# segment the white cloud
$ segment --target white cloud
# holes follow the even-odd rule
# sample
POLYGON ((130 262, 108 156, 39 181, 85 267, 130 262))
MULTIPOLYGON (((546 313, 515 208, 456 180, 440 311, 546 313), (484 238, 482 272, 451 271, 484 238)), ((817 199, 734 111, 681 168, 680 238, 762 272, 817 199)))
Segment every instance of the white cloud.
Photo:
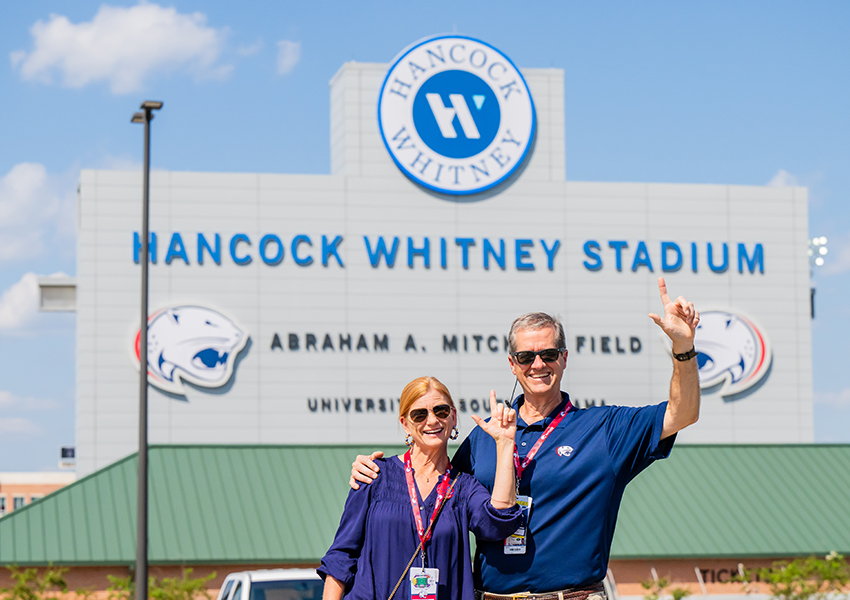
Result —
POLYGON ((0 390, 0 409, 49 410, 54 410, 60 406, 56 401, 38 399, 29 397, 25 398, 18 397, 10 392, 0 390))
POLYGON ((91 21, 75 24, 63 15, 51 14, 46 22, 39 20, 30 28, 35 47, 29 52, 19 50, 10 54, 12 68, 18 68, 23 79, 52 83, 54 75, 58 75, 63 85, 78 89, 94 82, 107 81, 113 93, 120 94, 138 91, 153 72, 184 70, 200 78, 227 76, 232 66, 217 64, 228 30, 208 27, 203 13, 181 14, 173 8, 166 8, 142 1, 139 5, 127 8, 102 5, 91 21))
POLYGON ((261 50, 264 44, 262 39, 258 39, 257 41, 252 44, 248 45, 244 45, 237 48, 237 52, 240 56, 245 57, 251 56, 255 54, 261 50))
POLYGON ((29 419, 17 417, 11 417, 9 418, 0 418, 0 433, 7 434, 33 434, 42 432, 41 428, 29 419))
POLYGON ((0 181, 0 264, 38 256, 44 253, 47 247, 45 242, 70 241, 75 234, 75 197, 72 186, 66 177, 50 177, 43 165, 35 163, 18 163, 0 181))
POLYGON ((26 273, 21 280, 14 284, 0 296, 0 330, 21 328, 33 320, 38 312, 39 293, 38 278, 34 273, 26 273))
POLYGON ((788 172, 783 169, 779 169, 773 177, 766 185, 770 187, 791 187, 800 185, 798 177, 788 172))
POLYGON ((836 392, 815 392, 814 397, 814 403, 819 404, 828 405, 838 407, 845 407, 850 406, 850 388, 844 388, 846 389, 836 392))
POLYGON ((282 40, 278 42, 277 72, 280 76, 288 74, 293 70, 300 60, 301 56, 301 43, 287 40, 282 40))

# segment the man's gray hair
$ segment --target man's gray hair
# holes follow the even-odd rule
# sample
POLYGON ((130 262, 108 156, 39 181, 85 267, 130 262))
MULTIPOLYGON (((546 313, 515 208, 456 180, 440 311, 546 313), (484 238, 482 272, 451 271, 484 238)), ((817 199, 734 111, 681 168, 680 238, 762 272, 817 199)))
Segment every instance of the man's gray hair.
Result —
POLYGON ((509 334, 509 349, 510 353, 516 352, 516 334, 518 331, 539 330, 547 327, 551 327, 555 331, 557 347, 562 348, 566 347, 565 335, 563 325, 559 319, 546 313, 538 312, 531 312, 520 316, 514 320, 511 326, 509 334))

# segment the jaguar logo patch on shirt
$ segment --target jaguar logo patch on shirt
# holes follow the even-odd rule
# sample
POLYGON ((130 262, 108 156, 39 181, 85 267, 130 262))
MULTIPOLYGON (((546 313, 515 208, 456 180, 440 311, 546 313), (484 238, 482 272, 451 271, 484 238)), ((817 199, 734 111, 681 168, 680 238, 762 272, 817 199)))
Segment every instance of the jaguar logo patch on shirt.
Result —
POLYGON ((557 448, 556 452, 558 456, 567 457, 571 456, 573 449, 570 445, 564 445, 557 448))

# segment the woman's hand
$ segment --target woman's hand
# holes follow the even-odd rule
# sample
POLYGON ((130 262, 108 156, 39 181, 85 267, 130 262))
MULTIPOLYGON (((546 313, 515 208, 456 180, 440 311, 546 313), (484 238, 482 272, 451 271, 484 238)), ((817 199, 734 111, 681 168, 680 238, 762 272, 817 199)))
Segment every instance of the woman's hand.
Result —
POLYGON ((471 415, 476 424, 497 441, 497 446, 500 442, 509 443, 512 448, 515 441, 517 422, 517 415, 515 410, 497 402, 494 389, 490 391, 490 403, 491 417, 488 422, 476 415, 471 415))

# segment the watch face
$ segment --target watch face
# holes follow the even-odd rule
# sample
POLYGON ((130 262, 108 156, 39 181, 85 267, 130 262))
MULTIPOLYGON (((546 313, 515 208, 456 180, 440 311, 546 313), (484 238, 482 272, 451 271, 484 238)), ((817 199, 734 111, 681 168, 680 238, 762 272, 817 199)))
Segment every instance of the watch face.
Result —
POLYGON ((399 169, 414 182, 433 191, 456 196, 472 195, 494 187, 509 178, 525 160, 534 138, 536 117, 530 91, 522 75, 505 54, 482 41, 462 36, 440 36, 417 43, 402 53, 389 70, 379 97, 378 116, 380 131, 387 150, 399 169))

